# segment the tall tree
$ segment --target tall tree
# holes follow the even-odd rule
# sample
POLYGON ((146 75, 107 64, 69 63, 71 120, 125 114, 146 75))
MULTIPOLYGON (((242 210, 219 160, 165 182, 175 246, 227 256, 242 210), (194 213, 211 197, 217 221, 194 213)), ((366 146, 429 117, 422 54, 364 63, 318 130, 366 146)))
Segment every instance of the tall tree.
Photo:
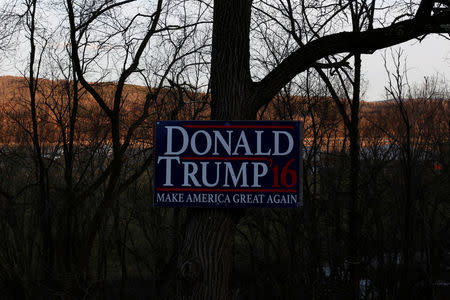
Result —
MULTIPOLYGON (((348 32, 344 31, 322 35, 316 35, 299 46, 258 82, 252 80, 250 69, 250 29, 253 0, 214 0, 212 56, 211 63, 211 118, 228 120, 245 119, 256 119, 258 110, 265 105, 290 81, 298 74, 313 66, 319 60, 338 53, 372 53, 376 50, 390 46, 431 33, 450 33, 450 11, 446 10, 433 13, 433 7, 440 4, 432 0, 423 0, 418 7, 411 7, 416 13, 407 19, 397 22, 402 16, 393 16, 394 21, 388 26, 376 28, 370 26, 362 30, 348 32)), ((206 210, 191 211, 188 218, 178 263, 178 270, 181 276, 180 292, 184 299, 228 299, 232 296, 228 287, 232 256, 232 248, 235 226, 243 212, 236 210, 206 210)), ((366 9, 364 17, 374 19, 373 10, 366 9)), ((321 26, 331 22, 336 14, 331 13, 321 26)), ((287 7, 289 7, 291 0, 278 2, 287 7)), ((297 22, 293 16, 289 16, 293 23, 297 22)))

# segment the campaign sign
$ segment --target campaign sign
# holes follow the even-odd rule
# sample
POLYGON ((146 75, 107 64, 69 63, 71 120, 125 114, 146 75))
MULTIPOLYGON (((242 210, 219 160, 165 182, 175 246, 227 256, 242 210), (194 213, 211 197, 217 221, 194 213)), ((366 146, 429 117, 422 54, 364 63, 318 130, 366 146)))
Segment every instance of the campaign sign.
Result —
POLYGON ((301 207, 302 168, 301 141, 302 123, 295 121, 160 121, 156 123, 155 146, 155 166, 154 175, 155 183, 154 206, 210 207, 215 208, 246 207, 301 207))

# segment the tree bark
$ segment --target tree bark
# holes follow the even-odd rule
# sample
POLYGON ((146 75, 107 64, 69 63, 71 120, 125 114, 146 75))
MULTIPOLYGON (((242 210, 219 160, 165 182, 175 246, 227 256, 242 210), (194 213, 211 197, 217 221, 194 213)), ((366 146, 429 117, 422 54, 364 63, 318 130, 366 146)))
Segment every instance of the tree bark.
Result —
MULTIPOLYGON (((212 43, 211 78, 211 120, 249 120, 256 119, 256 115, 259 108, 255 102, 255 90, 250 77, 249 60, 249 38, 251 7, 251 0, 234 0, 228 1, 214 0, 214 19, 212 43)), ((179 299, 218 299, 229 299, 231 295, 229 287, 230 273, 232 266, 232 254, 236 224, 244 212, 240 209, 190 209, 188 213, 184 234, 179 251, 178 268, 179 279, 177 293, 179 299)))
POLYGON ((226 1, 214 0, 214 20, 212 42, 211 75, 211 120, 251 120, 256 119, 256 115, 259 107, 255 102, 255 88, 250 76, 249 59, 250 55, 249 46, 250 20, 251 12, 251 0, 236 0, 226 1))
POLYGON ((185 229, 185 234, 181 243, 182 247, 180 250, 178 258, 178 274, 180 279, 177 292, 178 294, 177 299, 219 299, 230 299, 229 279, 232 266, 232 254, 235 229, 239 216, 234 210, 208 209, 195 209, 188 211, 188 218, 185 229))

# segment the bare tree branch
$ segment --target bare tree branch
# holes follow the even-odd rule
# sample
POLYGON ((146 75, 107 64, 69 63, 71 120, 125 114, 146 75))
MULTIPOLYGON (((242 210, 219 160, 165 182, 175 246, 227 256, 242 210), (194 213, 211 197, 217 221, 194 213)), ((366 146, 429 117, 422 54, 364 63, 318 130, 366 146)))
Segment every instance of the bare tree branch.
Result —
POLYGON ((361 32, 344 32, 328 35, 308 43, 301 47, 286 58, 262 80, 257 84, 258 88, 258 95, 256 99, 258 107, 261 107, 272 99, 280 89, 290 81, 293 77, 311 67, 315 62, 324 57, 335 54, 349 52, 368 53, 372 53, 376 50, 398 44, 428 33, 446 33, 450 32, 450 12, 441 15, 428 17, 419 20, 415 18, 410 20, 402 21, 384 28, 380 28, 361 32))

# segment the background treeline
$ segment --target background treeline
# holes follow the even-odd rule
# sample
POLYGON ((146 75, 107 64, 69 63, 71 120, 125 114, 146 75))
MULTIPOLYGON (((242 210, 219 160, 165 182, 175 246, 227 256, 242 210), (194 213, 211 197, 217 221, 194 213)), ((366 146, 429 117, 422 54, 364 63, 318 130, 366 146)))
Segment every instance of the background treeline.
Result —
POLYGON ((262 299, 447 299, 449 277, 449 164, 450 122, 448 81, 434 76, 414 85, 408 81, 402 53, 393 51, 386 58, 386 102, 363 103, 365 87, 362 59, 375 51, 432 34, 449 34, 449 0, 394 1, 240 0, 0 0, 0 67, 21 77, 0 79, 0 299, 170 299, 201 300, 262 299), (155 120, 253 120, 258 119, 305 120, 303 187, 304 207, 294 210, 153 209, 153 170, 153 129, 155 120))
MULTIPOLYGON (((0 273, 3 298, 58 298, 75 290, 88 298, 116 299, 171 298, 175 293, 171 288, 177 276, 175 268, 179 239, 186 220, 186 208, 152 208, 153 181, 152 138, 154 122, 160 119, 206 119, 209 113, 209 95, 178 87, 165 87, 153 100, 149 118, 137 128, 123 159, 123 172, 118 181, 118 201, 105 212, 105 218, 98 228, 86 269, 80 272, 77 259, 81 259, 80 246, 89 234, 89 221, 94 217, 109 186, 101 179, 111 166, 113 145, 108 123, 93 99, 71 81, 39 80, 36 91, 36 116, 40 150, 38 155, 33 144, 33 122, 29 102, 28 78, 2 77, 0 162, 1 220, 0 273), (70 123, 74 89, 79 91, 77 125, 71 134, 70 123), (46 180, 40 180, 40 164, 41 159, 46 180), (47 205, 42 208, 43 194, 47 205)), ((358 206, 360 230, 358 249, 359 281, 362 299, 398 299, 405 267, 408 285, 417 299, 448 296, 450 233, 449 203, 450 110, 447 87, 435 78, 427 78, 422 84, 402 92, 391 90, 392 99, 379 102, 361 102, 358 206)), ((349 265, 353 263, 348 256, 349 239, 350 165, 348 133, 333 98, 326 95, 326 87, 310 73, 306 85, 293 85, 259 112, 260 119, 304 120, 303 167, 304 207, 296 210, 249 209, 238 224, 233 255, 232 288, 235 299, 344 299, 350 297, 349 265)), ((130 126, 147 94, 145 87, 125 85, 122 120, 125 128, 130 126)), ((114 82, 93 85, 98 92, 107 99, 117 86, 114 82)))

